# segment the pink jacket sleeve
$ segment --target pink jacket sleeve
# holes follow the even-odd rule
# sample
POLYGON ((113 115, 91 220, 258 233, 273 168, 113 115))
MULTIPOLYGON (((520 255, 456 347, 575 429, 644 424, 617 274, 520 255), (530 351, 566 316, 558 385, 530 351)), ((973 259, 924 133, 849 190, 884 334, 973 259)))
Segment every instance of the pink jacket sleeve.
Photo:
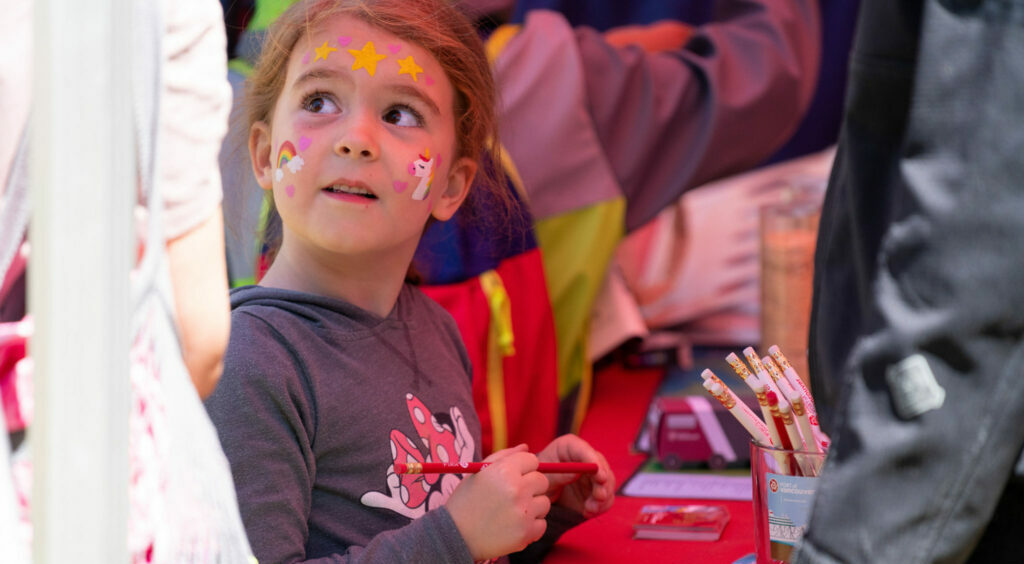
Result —
POLYGON ((684 191, 719 177, 748 169, 763 161, 795 130, 813 96, 820 55, 820 23, 816 0, 723 0, 719 20, 699 27, 681 51, 651 54, 636 48, 613 49, 596 31, 586 28, 573 29, 558 13, 532 11, 519 34, 513 38, 494 64, 502 98, 501 115, 503 141, 522 177, 536 217, 540 219, 624 195, 627 201, 626 230, 638 228, 684 191))

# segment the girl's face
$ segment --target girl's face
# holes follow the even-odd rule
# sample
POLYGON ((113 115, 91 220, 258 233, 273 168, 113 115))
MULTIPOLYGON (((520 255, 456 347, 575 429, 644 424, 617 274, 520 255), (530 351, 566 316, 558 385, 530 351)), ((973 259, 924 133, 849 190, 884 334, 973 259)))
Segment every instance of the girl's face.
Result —
POLYGON ((343 16, 331 20, 298 41, 289 60, 285 84, 276 105, 271 124, 256 123, 251 130, 250 147, 257 179, 263 188, 271 190, 284 226, 283 253, 296 244, 316 254, 326 253, 370 260, 410 260, 429 216, 446 221, 462 203, 477 166, 471 158, 456 158, 455 119, 453 113, 454 89, 438 62, 424 49, 351 17, 343 16))

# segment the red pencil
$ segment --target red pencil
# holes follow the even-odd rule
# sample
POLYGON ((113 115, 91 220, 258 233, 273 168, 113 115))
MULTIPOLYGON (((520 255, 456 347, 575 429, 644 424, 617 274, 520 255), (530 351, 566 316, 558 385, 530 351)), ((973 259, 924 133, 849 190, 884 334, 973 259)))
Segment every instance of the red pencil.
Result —
MULTIPOLYGON (((458 473, 463 474, 476 473, 491 464, 487 462, 475 462, 459 464, 431 463, 395 463, 395 472, 399 474, 423 474, 458 473)), ((597 463, 550 463, 540 462, 537 472, 546 473, 571 473, 592 474, 597 472, 598 468, 597 463)))

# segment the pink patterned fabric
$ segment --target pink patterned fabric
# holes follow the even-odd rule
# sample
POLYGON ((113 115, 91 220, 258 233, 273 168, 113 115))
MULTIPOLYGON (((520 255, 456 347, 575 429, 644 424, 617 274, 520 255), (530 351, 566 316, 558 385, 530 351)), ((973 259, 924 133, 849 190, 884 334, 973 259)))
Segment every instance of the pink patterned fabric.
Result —
MULTIPOLYGON (((136 336, 130 351, 131 406, 129 416, 129 459, 130 469, 128 539, 130 561, 134 564, 154 562, 154 546, 161 534, 160 528, 168 524, 160 517, 166 514, 167 484, 168 480, 166 459, 169 455, 167 440, 169 420, 163 381, 150 321, 146 321, 136 336)), ((31 370, 15 369, 16 364, 25 358, 27 330, 18 326, 27 322, 0 324, 0 383, 8 432, 25 430, 31 422, 32 407, 31 370)), ((12 457, 12 475, 18 503, 18 513, 22 535, 29 543, 31 538, 31 521, 32 463, 29 449, 24 444, 12 457)), ((190 532, 192 546, 216 546, 216 542, 198 522, 190 532)), ((207 561, 214 561, 212 553, 207 561)))
POLYGON ((31 330, 31 321, 0 323, 0 398, 2 398, 6 428, 8 432, 20 431, 26 428, 31 419, 32 409, 32 395, 31 382, 24 368, 19 373, 18 364, 26 357, 27 335, 31 330))

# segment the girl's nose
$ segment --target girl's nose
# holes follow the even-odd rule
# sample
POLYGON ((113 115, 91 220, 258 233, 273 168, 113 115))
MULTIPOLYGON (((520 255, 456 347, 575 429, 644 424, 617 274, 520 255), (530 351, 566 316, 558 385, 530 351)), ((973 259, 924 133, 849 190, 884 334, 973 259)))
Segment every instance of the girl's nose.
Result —
POLYGON ((379 149, 377 145, 365 124, 352 124, 344 134, 339 138, 334 147, 336 154, 343 157, 372 160, 377 158, 379 154, 379 149))

